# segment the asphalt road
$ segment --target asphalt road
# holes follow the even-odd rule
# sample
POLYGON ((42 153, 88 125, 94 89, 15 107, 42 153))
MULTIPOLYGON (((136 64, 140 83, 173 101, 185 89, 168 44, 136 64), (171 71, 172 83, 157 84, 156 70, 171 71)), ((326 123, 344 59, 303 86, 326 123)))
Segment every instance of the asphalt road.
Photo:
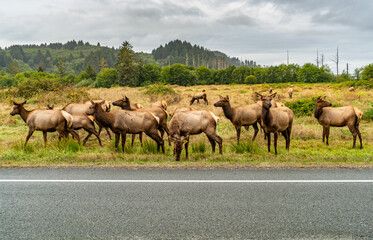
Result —
POLYGON ((32 169, 0 169, 0 239, 373 239, 373 181, 365 181, 373 179, 373 169, 354 170, 350 169, 309 169, 285 170, 265 169, 233 170, 193 170, 139 169, 141 170, 114 169, 36 168, 32 169), (189 180, 203 180, 198 182, 189 180), (53 182, 49 180, 61 180, 53 182))

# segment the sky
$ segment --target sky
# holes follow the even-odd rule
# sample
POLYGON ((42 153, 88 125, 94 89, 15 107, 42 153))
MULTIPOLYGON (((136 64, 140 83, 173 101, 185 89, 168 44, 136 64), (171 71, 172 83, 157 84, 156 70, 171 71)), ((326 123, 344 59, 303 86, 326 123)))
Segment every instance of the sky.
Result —
POLYGON ((0 0, 0 47, 2 48, 17 44, 35 44, 57 42, 64 43, 71 40, 82 40, 96 45, 98 41, 103 46, 118 47, 125 41, 129 41, 136 52, 148 52, 175 39, 184 40, 211 50, 217 50, 243 60, 253 60, 262 65, 267 66, 287 63, 287 55, 290 63, 302 64, 310 62, 316 64, 317 52, 319 53, 319 61, 324 55, 324 63, 329 65, 333 72, 336 72, 337 46, 339 50, 339 71, 345 70, 348 62, 350 74, 354 69, 373 63, 373 1, 369 0, 223 0, 191 0, 187 1, 173 0, 42 0, 35 1, 25 0, 1 1, 0 0))

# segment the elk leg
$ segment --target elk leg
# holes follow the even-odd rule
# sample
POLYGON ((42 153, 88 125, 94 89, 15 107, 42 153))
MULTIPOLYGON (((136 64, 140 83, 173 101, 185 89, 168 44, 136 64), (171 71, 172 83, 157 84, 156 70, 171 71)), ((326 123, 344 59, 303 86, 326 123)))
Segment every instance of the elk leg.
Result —
POLYGON ((241 131, 241 126, 236 126, 237 140, 237 144, 239 144, 240 137, 241 131))
POLYGON ((208 137, 208 139, 210 142, 212 148, 212 152, 215 153, 216 142, 214 141, 215 140, 210 137, 208 137))
POLYGON ((35 130, 30 128, 28 134, 26 138, 25 145, 25 147, 27 143, 30 137, 31 137, 35 130))
POLYGON ((361 134, 357 125, 355 128, 359 138, 360 142, 360 149, 362 149, 363 148, 361 134))
POLYGON ((83 141, 83 145, 84 147, 89 138, 92 134, 92 133, 88 131, 87 130, 88 134, 84 139, 83 141))
POLYGON ((274 132, 274 141, 275 155, 277 155, 277 145, 278 133, 276 132, 274 132))
MULTIPOLYGON (((102 147, 102 143, 98 133, 97 133, 95 129, 92 133, 95 135, 98 140, 101 147, 102 147)), ((87 137, 88 139, 88 136, 87 137)))
POLYGON ((356 144, 357 133, 355 127, 353 126, 349 126, 348 124, 348 127, 353 136, 353 147, 351 148, 355 148, 356 144))
POLYGON ((71 129, 67 129, 67 130, 73 137, 77 139, 79 144, 80 144, 80 138, 78 134, 75 130, 71 129))
POLYGON ((162 153, 165 154, 164 144, 163 140, 158 134, 158 133, 157 129, 152 130, 147 132, 145 132, 146 134, 147 135, 155 141, 156 141, 158 145, 160 145, 162 149, 162 153))
POLYGON ((142 148, 143 146, 143 142, 142 138, 143 140, 142 136, 143 138, 143 133, 141 133, 143 132, 139 133, 139 138, 141 146, 142 148))
POLYGON ((266 133, 267 138, 268 152, 270 152, 270 133, 266 133))
POLYGON ((326 127, 326 145, 329 146, 329 140, 328 142, 329 139, 330 127, 326 127))
POLYGON ((132 135, 131 139, 132 137, 131 144, 131 148, 132 148, 135 140, 136 134, 132 134, 132 135))
POLYGON ((115 133, 115 149, 116 153, 118 150, 118 146, 119 142, 120 134, 116 133, 115 133))
POLYGON ((214 141, 218 143, 219 147, 219 153, 222 154, 222 143, 223 141, 221 137, 216 134, 215 130, 214 129, 212 133, 210 132, 206 132, 206 134, 208 137, 209 138, 213 139, 214 141))
POLYGON ((323 130, 322 139, 323 143, 325 143, 326 129, 325 125, 324 127, 323 125, 323 130))
POLYGON ((208 105, 208 101, 206 97, 204 100, 206 105, 208 105))
POLYGON ((105 128, 106 131, 108 135, 110 140, 112 139, 110 132, 108 128, 105 128))
POLYGON ((253 143, 259 131, 258 127, 256 122, 253 124, 254 132, 255 130, 254 135, 252 141, 253 143))
POLYGON ((47 143, 47 132, 43 131, 43 137, 45 145, 46 147, 47 143))
POLYGON ((188 158, 188 151, 189 141, 189 137, 186 139, 187 141, 185 144, 186 158, 187 160, 188 158))
POLYGON ((124 154, 125 152, 125 148, 126 136, 126 132, 122 132, 121 134, 122 140, 122 150, 124 154))

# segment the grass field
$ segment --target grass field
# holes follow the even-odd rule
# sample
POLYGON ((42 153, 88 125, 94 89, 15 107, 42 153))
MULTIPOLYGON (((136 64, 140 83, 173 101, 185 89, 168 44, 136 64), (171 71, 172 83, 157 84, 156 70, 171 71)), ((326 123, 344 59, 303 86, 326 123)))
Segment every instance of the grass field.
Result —
MULTIPOLYGON (((328 101, 337 106, 352 105, 364 111, 373 107, 373 90, 358 89, 354 92, 349 92, 347 88, 341 88, 339 84, 294 84, 294 93, 291 101, 286 95, 289 84, 262 84, 260 85, 215 85, 186 87, 172 86, 176 93, 160 96, 146 93, 147 88, 132 88, 88 89, 91 99, 104 99, 114 101, 125 95, 130 98, 133 103, 139 102, 146 107, 158 99, 164 99, 169 103, 168 112, 172 113, 176 108, 189 106, 189 99, 194 93, 205 89, 208 95, 209 105, 196 105, 192 107, 213 111, 220 119, 217 128, 217 132, 223 139, 223 155, 211 154, 211 147, 205 135, 191 136, 190 141, 189 160, 185 159, 185 151, 182 152, 181 162, 174 162, 172 154, 174 149, 166 143, 166 154, 157 153, 155 143, 147 137, 144 138, 144 147, 141 148, 137 137, 134 148, 130 147, 130 136, 128 136, 125 153, 114 153, 114 140, 110 141, 105 131, 101 133, 103 148, 99 147, 96 137, 92 136, 84 147, 72 139, 59 142, 57 133, 48 133, 48 145, 44 146, 41 132, 35 132, 26 147, 23 146, 28 130, 27 126, 18 115, 13 117, 9 115, 13 107, 10 102, 0 104, 0 167, 27 166, 89 166, 158 167, 373 167, 373 122, 363 119, 360 124, 360 130, 362 134, 364 149, 352 149, 352 136, 347 127, 339 128, 331 128, 328 147, 322 143, 322 128, 313 116, 302 116, 294 118, 290 149, 289 153, 285 149, 285 142, 283 136, 279 137, 278 156, 274 155, 272 142, 272 152, 268 154, 266 143, 261 132, 253 144, 251 140, 254 129, 242 130, 240 146, 236 144, 236 133, 232 124, 224 116, 221 108, 215 108, 212 104, 219 100, 219 95, 229 95, 232 106, 249 104, 254 103, 253 92, 265 92, 271 87, 278 92, 278 99, 284 103, 292 101, 304 100, 319 96, 327 96, 328 101)), ((31 99, 32 104, 26 104, 26 109, 44 108, 48 102, 40 100, 31 99)), ((62 108, 67 102, 55 103, 55 109, 62 108)), ((81 129, 79 133, 82 139, 88 134, 81 129)), ((25 99, 14 99, 20 101, 25 99)))

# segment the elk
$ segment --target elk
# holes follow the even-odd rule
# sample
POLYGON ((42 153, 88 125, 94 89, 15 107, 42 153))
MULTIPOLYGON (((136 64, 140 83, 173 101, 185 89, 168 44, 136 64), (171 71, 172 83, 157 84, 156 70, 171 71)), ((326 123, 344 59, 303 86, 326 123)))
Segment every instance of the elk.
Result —
POLYGON ((202 92, 197 93, 196 92, 193 96, 190 102, 190 106, 191 105, 193 104, 195 100, 197 100, 197 104, 199 104, 199 99, 203 99, 205 104, 208 105, 207 95, 205 90, 203 88, 202 92))
POLYGON ((355 92, 355 88, 354 87, 350 87, 349 90, 351 92, 355 92))
POLYGON ((330 103, 325 100, 326 96, 322 97, 317 97, 316 104, 314 112, 314 116, 323 127, 322 139, 324 143, 326 138, 326 145, 329 145, 329 134, 330 126, 337 127, 343 127, 347 125, 349 129, 353 136, 353 148, 355 148, 356 142, 356 136, 358 136, 360 141, 360 149, 363 149, 361 134, 359 128, 359 123, 361 119, 363 114, 360 110, 356 108, 351 106, 343 107, 339 107, 333 108, 331 103, 330 103))
POLYGON ((277 93, 272 94, 268 96, 268 95, 264 96, 258 93, 255 94, 260 98, 262 102, 261 123, 263 128, 265 132, 268 143, 268 152, 270 152, 270 133, 273 132, 274 134, 274 143, 275 153, 277 156, 277 143, 278 133, 280 133, 285 137, 286 143, 286 149, 289 150, 290 144, 290 138, 292 126, 294 115, 292 110, 286 107, 272 108, 271 100, 275 97, 277 93))
POLYGON ((178 107, 180 108, 176 108, 175 110, 171 115, 170 113, 171 119, 173 117, 175 113, 179 112, 192 111, 197 110, 193 108, 188 107, 190 108, 186 107, 188 108, 178 107))
MULTIPOLYGON (((111 106, 111 101, 105 101, 105 103, 103 105, 105 111, 110 112, 111 106)), ((100 103, 104 100, 91 100, 94 102, 100 103)), ((91 105, 90 99, 89 101, 87 101, 83 104, 90 105, 91 105)))
POLYGON ((293 91, 293 85, 291 85, 291 86, 288 90, 288 94, 290 99, 292 99, 293 91))
POLYGON ((13 116, 19 114, 28 126, 29 130, 28 134, 26 138, 25 147, 29 139, 35 131, 42 131, 45 145, 47 144, 47 133, 57 131, 59 134, 59 139, 62 137, 67 137, 68 133, 71 133, 77 139, 80 145, 80 139, 78 134, 71 128, 73 119, 71 115, 65 111, 53 110, 48 110, 36 109, 29 111, 24 108, 26 101, 19 104, 13 101, 14 106, 13 111, 9 114, 13 116))
POLYGON ((186 158, 188 158, 188 151, 189 139, 190 135, 196 135, 204 132, 209 140, 212 147, 212 152, 215 153, 215 147, 217 142, 219 146, 219 153, 222 154, 222 138, 216 134, 216 127, 218 119, 212 112, 208 111, 181 111, 176 113, 175 113, 173 117, 170 122, 170 134, 171 138, 174 143, 174 152, 175 160, 179 162, 182 149, 185 143, 186 158))
MULTIPOLYGON (((116 106, 120 107, 124 110, 134 111, 143 112, 149 112, 153 114, 158 117, 160 121, 158 130, 160 131, 161 137, 163 140, 164 133, 165 131, 169 137, 169 130, 167 126, 167 120, 168 114, 163 108, 159 107, 153 107, 149 108, 137 109, 131 108, 131 104, 129 98, 125 96, 125 97, 113 102, 113 105, 116 106)), ((169 141, 169 145, 171 145, 170 140, 169 141)))
POLYGON ((115 136, 115 151, 117 151, 120 137, 122 138, 122 147, 123 153, 125 149, 126 135, 128 133, 133 134, 137 134, 143 132, 155 141, 157 142, 158 152, 161 146, 162 152, 165 153, 163 139, 159 136, 157 131, 159 123, 159 118, 153 114, 149 112, 131 111, 123 110, 119 110, 112 112, 106 112, 101 106, 103 103, 98 103, 90 102, 92 103, 86 113, 88 115, 93 115, 98 122, 104 127, 110 128, 114 132, 115 136))
MULTIPOLYGON (((61 109, 71 114, 86 114, 91 104, 91 103, 88 104, 70 103, 61 109)), ((95 119, 95 121, 98 125, 99 127, 98 134, 99 136, 103 127, 95 119)), ((105 110, 106 112, 110 112, 110 105, 105 104, 105 110)), ((111 135, 109 130, 107 129, 109 128, 105 128, 105 129, 111 141, 111 135)), ((102 102, 106 103, 105 99, 98 103, 100 103, 102 102)), ((98 100, 95 101, 98 102, 98 100)))
POLYGON ((154 107, 160 107, 164 109, 165 110, 167 110, 167 102, 162 100, 163 101, 158 101, 154 103, 153 102, 151 106, 154 107))
MULTIPOLYGON (((88 116, 85 114, 71 114, 72 118, 72 124, 71 128, 75 130, 79 130, 83 128, 84 130, 88 132, 88 133, 87 137, 83 140, 83 147, 93 133, 94 134, 98 140, 99 143, 102 148, 102 145, 101 140, 95 128, 94 123, 94 119, 92 116, 88 116)), ((48 103, 47 107, 49 110, 53 110, 54 109, 54 105, 51 105, 51 107, 48 103)))
POLYGON ((243 126, 248 127, 252 125, 255 131, 253 136, 252 141, 254 141, 259 130, 257 124, 261 119, 261 106, 257 103, 246 106, 241 106, 231 107, 228 94, 226 97, 219 96, 220 100, 213 105, 216 107, 222 107, 225 117, 229 119, 235 127, 237 135, 237 143, 239 143, 241 132, 241 127, 243 126))

